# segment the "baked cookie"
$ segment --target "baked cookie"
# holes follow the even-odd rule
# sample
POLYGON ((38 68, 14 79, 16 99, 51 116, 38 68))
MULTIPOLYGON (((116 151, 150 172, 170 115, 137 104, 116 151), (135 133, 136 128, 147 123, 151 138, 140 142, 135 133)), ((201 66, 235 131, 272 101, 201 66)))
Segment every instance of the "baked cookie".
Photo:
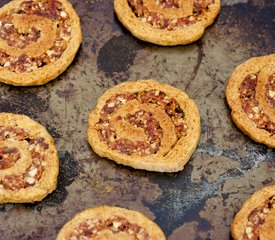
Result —
POLYGON ((264 188, 254 193, 245 203, 242 208, 237 214, 231 226, 231 232, 234 240, 258 240, 256 239, 265 240, 275 240, 275 184, 264 188))
POLYGON ((111 240, 133 240, 137 239, 142 240, 165 240, 166 238, 164 234, 157 224, 138 212, 117 207, 99 206, 99 207, 88 209, 76 215, 72 220, 65 224, 57 236, 56 240, 78 240, 82 239, 111 240))
POLYGON ((55 148, 53 139, 44 127, 26 116, 9 113, 0 113, 0 203, 18 203, 39 201, 56 188, 59 165, 56 148, 55 148))
POLYGON ((188 44, 197 40, 203 35, 205 28, 212 24, 220 10, 220 0, 114 0, 114 9, 119 19, 126 28, 136 37, 142 40, 165 46, 170 45, 188 44))
POLYGON ((119 163, 139 169, 143 169, 151 171, 170 172, 174 172, 182 170, 196 147, 200 136, 200 118, 198 110, 195 103, 183 92, 173 87, 150 80, 138 80, 140 81, 122 83, 107 91, 99 99, 96 107, 89 116, 88 141, 95 152, 102 157, 106 157, 119 163))
POLYGON ((237 126, 246 134, 255 141, 265 144, 270 147, 275 147, 275 54, 265 56, 252 58, 247 61, 236 68, 228 82, 226 90, 226 96, 228 104, 232 111, 232 117, 237 126))
POLYGON ((72 6, 67 0, 13 0, 0 9, 0 81, 9 84, 19 86, 28 86, 44 84, 60 75, 71 63, 82 41, 82 37, 79 18, 72 6))

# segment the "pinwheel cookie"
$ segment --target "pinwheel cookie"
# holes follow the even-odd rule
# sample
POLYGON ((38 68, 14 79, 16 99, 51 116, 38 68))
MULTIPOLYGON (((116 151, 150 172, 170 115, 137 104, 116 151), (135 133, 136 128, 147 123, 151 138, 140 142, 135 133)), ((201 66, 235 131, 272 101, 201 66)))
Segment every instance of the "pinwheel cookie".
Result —
POLYGON ((118 18, 127 29, 136 37, 142 40, 161 45, 170 45, 187 44, 195 41, 202 36, 206 27, 212 24, 220 10, 220 0, 114 0, 114 8, 118 18))
POLYGON ((232 110, 231 114, 236 125, 246 134, 255 141, 262 143, 274 148, 275 146, 275 54, 271 55, 252 58, 247 61, 236 68, 228 82, 226 93, 226 97, 229 105, 232 110))
POLYGON ((258 239, 263 240, 275 240, 275 184, 264 188, 254 193, 245 203, 242 208, 237 214, 231 226, 231 232, 234 240, 254 240, 258 239))
POLYGON ((41 85, 55 78, 63 72, 69 65, 72 61, 81 43, 82 37, 79 18, 72 6, 67 0, 14 0, 9 3, 0 9, 0 81, 11 85, 24 86, 41 85))
POLYGON ((140 81, 123 83, 105 92, 99 99, 96 108, 90 113, 89 118, 88 141, 96 153, 102 157, 106 157, 119 163, 133 167, 133 168, 164 172, 174 172, 182 170, 185 165, 194 151, 199 140, 200 132, 200 119, 198 110, 194 102, 183 92, 173 87, 150 80, 138 80, 140 81))
POLYGON ((42 200, 45 196, 56 188, 58 171, 58 161, 57 152, 54 145, 54 141, 45 128, 25 115, 18 115, 10 113, 1 113, 0 116, 0 203, 8 203, 31 202, 42 200))
POLYGON ((142 240, 165 240, 166 238, 159 226, 145 216, 138 212, 117 207, 100 206, 95 208, 85 210, 77 215, 62 228, 58 235, 56 240, 78 240, 82 239, 113 240, 133 240, 137 239, 142 240))

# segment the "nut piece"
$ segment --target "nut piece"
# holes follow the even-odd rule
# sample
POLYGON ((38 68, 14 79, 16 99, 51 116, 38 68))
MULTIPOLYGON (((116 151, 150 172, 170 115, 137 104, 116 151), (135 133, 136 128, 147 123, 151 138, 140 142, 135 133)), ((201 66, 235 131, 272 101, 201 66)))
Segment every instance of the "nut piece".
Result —
POLYGON ((256 106, 251 109, 256 113, 259 113, 260 110, 259 107, 256 106))
POLYGON ((251 227, 247 227, 246 230, 246 234, 250 234, 252 232, 252 228, 251 227))
POLYGON ((33 169, 28 172, 28 173, 30 177, 34 177, 37 173, 38 169, 36 168, 33 169))
POLYGON ((269 93, 268 93, 271 98, 274 98, 275 96, 275 91, 269 90, 269 93))
POLYGON ((75 236, 71 236, 69 240, 77 240, 79 239, 75 236))
POLYGON ((8 60, 6 63, 5 61, 4 67, 9 67, 10 66, 10 62, 8 60))
POLYGON ((122 223, 120 222, 113 222, 113 224, 114 228, 118 229, 119 227, 119 225, 120 227, 122 223))
POLYGON ((36 179, 32 177, 26 177, 25 179, 27 183, 31 185, 35 183, 36 181, 36 179))
POLYGON ((63 19, 64 18, 67 16, 67 13, 63 11, 61 11, 60 15, 63 19))

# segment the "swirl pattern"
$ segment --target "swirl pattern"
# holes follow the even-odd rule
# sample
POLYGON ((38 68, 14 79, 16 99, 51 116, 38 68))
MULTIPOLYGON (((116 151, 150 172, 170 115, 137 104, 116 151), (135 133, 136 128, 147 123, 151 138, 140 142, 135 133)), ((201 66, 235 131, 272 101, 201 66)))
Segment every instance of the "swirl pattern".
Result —
POLYGON ((56 77, 67 68, 73 59, 81 42, 81 31, 78 17, 70 3, 65 0, 42 0, 44 1, 33 0, 29 1, 15 0, 1 8, 0 13, 0 81, 10 84, 26 86, 31 85, 38 85, 46 83, 56 77))
POLYGON ((45 197, 50 192, 55 189, 56 185, 58 170, 58 162, 56 149, 53 144, 53 140, 48 133, 42 126, 25 116, 8 113, 1 113, 0 116, 0 202, 29 202, 38 201, 45 197))
POLYGON ((246 202, 241 209, 237 214, 233 222, 231 227, 231 231, 232 235, 235 240, 255 240, 259 239, 268 240, 274 239, 275 235, 274 225, 275 221, 275 186, 271 185, 260 190, 254 193, 246 202))
POLYGON ((186 44, 195 41, 201 37, 206 27, 212 24, 220 9, 220 0, 114 0, 114 7, 119 19, 128 30, 130 30, 133 35, 140 39, 162 45, 169 45, 186 44))
POLYGON ((177 171, 181 170, 190 157, 196 146, 200 135, 200 130, 199 115, 195 104, 187 95, 180 91, 167 85, 163 85, 151 80, 143 80, 135 82, 122 84, 106 92, 99 100, 96 109, 90 114, 89 123, 88 138, 89 142, 95 151, 101 156, 107 157, 117 162, 136 168, 157 171, 177 171))
POLYGON ((57 235, 57 240, 63 240, 68 239, 72 240, 91 239, 114 239, 127 240, 131 239, 150 240, 166 240, 165 236, 160 228, 156 224, 146 217, 140 213, 135 211, 128 210, 123 208, 113 207, 101 206, 92 209, 88 209, 82 212, 77 215, 69 222, 62 228, 58 236, 57 235))
POLYGON ((253 58, 238 67, 234 72, 228 83, 226 94, 228 103, 232 110, 233 119, 238 126, 243 131, 256 141, 261 142, 269 146, 274 147, 275 145, 275 69, 275 54, 263 57, 253 58))

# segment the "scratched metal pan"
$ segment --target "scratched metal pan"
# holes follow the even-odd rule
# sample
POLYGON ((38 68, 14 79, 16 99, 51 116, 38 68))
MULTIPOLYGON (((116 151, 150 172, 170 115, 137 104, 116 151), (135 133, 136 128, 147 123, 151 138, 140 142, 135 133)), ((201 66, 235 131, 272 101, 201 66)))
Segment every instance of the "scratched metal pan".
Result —
MULTIPOLYGON (((56 190, 42 201, 34 204, 5 204, 0 206, 0 239, 41 240, 54 239, 61 227, 79 211, 99 205, 115 205, 138 210, 156 221, 164 231, 169 240, 216 240, 230 239, 229 227, 234 216, 245 200, 256 190, 266 185, 274 183, 275 165, 275 151, 251 140, 240 131, 232 121, 224 93, 227 81, 236 66, 253 56, 270 54, 275 49, 274 4, 268 0, 233 0, 223 1, 221 12, 214 24, 207 29, 202 39, 186 46, 162 47, 137 40, 119 23, 113 11, 113 2, 109 0, 71 0, 82 21, 83 43, 72 65, 57 79, 41 87, 16 87, 0 84, 0 111, 26 114, 46 126, 54 138, 59 152, 60 164, 59 184, 56 190), (88 113, 95 106, 97 98, 107 89, 119 83, 129 80, 152 78, 183 90, 196 101, 201 115, 202 133, 199 145, 183 172, 170 174, 141 171, 122 166, 97 156, 88 145, 86 136, 88 113)), ((1 5, 9 1, 0 0, 1 5)))

